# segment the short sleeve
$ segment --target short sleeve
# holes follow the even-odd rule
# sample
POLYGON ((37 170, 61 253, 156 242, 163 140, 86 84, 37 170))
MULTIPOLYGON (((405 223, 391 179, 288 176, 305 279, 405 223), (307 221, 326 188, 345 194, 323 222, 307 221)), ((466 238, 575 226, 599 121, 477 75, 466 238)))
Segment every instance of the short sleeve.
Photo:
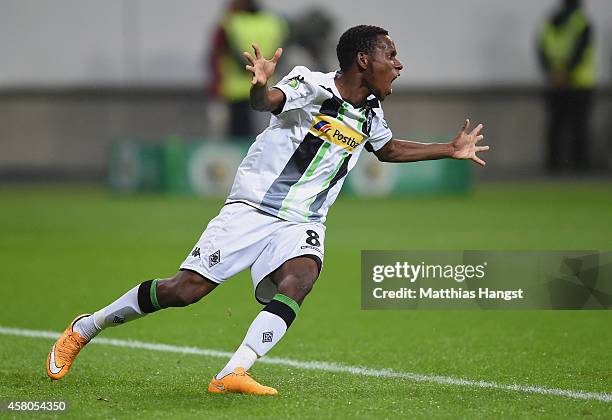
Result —
POLYGON ((372 152, 380 150, 383 146, 391 140, 393 136, 391 131, 384 117, 384 112, 383 114, 382 108, 377 108, 375 112, 376 112, 376 116, 373 121, 371 134, 369 139, 365 146, 367 151, 372 152))
POLYGON ((277 84, 272 88, 277 88, 283 92, 285 96, 285 102, 282 109, 279 114, 288 111, 305 107, 307 105, 314 102, 317 96, 318 89, 317 85, 312 82, 311 77, 311 73, 309 69, 303 66, 297 66, 277 84))

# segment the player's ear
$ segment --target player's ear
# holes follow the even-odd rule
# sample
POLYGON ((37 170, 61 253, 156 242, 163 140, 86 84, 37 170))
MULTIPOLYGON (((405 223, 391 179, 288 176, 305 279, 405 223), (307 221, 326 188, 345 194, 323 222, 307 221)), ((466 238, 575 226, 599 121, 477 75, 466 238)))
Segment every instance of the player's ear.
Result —
POLYGON ((364 52, 358 52, 357 55, 357 63, 358 67, 362 70, 366 70, 368 66, 369 62, 369 58, 367 54, 364 52))

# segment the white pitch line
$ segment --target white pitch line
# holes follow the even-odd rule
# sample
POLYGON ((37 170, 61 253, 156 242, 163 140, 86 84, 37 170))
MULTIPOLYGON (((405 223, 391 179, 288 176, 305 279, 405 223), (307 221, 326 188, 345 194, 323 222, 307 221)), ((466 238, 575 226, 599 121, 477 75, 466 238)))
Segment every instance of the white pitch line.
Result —
MULTIPOLYGON (((263 357, 258 363, 287 366, 301 369, 343 373, 360 376, 404 379, 410 381, 435 383, 443 385, 449 385, 484 388, 565 397, 569 398, 607 402, 612 402, 612 394, 560 389, 528 385, 512 384, 502 384, 493 382, 472 380, 445 376, 429 375, 397 371, 390 369, 375 369, 358 366, 343 365, 330 362, 304 361, 282 358, 263 357)), ((231 357, 233 353, 215 350, 156 343, 151 343, 129 340, 109 339, 98 337, 92 340, 92 344, 97 344, 165 352, 206 356, 212 357, 227 358, 231 357)), ((57 332, 13 328, 0 326, 0 334, 36 338, 55 339, 61 334, 57 332)))

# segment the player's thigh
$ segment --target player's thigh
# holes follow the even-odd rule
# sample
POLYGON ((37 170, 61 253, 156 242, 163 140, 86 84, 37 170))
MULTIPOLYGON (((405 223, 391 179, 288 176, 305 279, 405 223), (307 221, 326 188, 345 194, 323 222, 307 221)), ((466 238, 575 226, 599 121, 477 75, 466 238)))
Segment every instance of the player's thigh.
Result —
POLYGON ((157 299, 162 307, 185 306, 196 302, 210 293, 218 284, 193 271, 184 269, 179 271, 176 275, 168 279, 163 279, 157 283, 157 299))
POLYGON ((301 223, 283 222, 252 267, 251 272, 257 300, 261 303, 268 303, 274 295, 280 291, 279 287, 283 284, 296 292, 296 296, 303 299, 317 279, 323 264, 324 252, 325 226, 319 223, 301 223))
POLYGON ((215 283, 219 284, 243 270, 251 266, 265 248, 275 230, 275 225, 278 219, 262 213, 251 207, 240 203, 224 205, 219 215, 210 222, 198 241, 180 267, 183 270, 190 270, 197 273, 215 283))

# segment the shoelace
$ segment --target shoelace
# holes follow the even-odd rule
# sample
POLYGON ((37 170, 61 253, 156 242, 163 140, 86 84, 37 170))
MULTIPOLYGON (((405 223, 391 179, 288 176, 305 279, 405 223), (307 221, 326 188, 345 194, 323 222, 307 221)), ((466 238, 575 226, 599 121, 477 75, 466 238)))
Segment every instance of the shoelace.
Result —
POLYGON ((63 341, 64 345, 56 349, 59 356, 64 359, 68 359, 82 348, 84 346, 70 333, 63 341))
POLYGON ((245 376, 249 377, 253 382, 254 380, 249 372, 245 371, 240 372, 242 373, 236 374, 240 376, 245 376))

